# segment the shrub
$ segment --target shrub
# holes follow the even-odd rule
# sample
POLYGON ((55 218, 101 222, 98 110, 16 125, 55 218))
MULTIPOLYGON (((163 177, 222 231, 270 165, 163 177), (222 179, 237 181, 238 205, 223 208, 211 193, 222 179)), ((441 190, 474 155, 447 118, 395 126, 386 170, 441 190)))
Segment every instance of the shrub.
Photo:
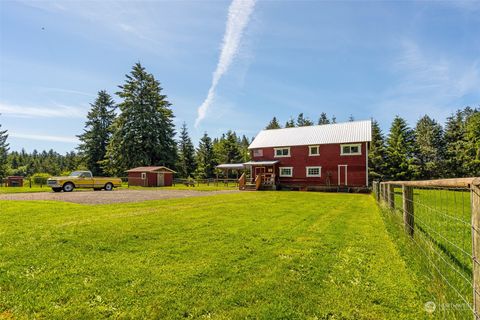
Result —
POLYGON ((34 184, 41 185, 42 185, 46 184, 47 180, 51 175, 47 173, 37 173, 33 175, 32 174, 31 178, 34 184))

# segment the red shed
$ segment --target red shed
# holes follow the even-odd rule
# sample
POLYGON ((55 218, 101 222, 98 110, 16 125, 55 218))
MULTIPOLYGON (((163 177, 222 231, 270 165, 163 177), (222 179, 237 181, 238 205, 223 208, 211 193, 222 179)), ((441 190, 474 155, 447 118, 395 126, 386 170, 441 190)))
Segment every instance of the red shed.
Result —
POLYGON ((8 176, 7 179, 7 186, 10 187, 22 187, 23 185, 23 179, 25 179, 21 176, 8 176))
POLYGON ((172 186, 173 182, 173 174, 176 172, 164 166, 148 166, 146 167, 139 167, 127 170, 128 176, 128 184, 134 186, 155 187, 168 186, 172 186))

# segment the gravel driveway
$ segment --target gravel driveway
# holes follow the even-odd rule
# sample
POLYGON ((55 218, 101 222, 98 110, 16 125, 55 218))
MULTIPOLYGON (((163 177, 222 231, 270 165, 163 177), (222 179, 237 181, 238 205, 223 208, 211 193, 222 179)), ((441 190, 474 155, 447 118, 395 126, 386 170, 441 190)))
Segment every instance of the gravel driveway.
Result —
POLYGON ((0 200, 39 200, 62 201, 83 204, 105 204, 116 203, 137 202, 151 200, 178 198, 208 196, 240 192, 237 190, 206 191, 183 190, 117 190, 113 191, 88 191, 64 193, 64 192, 59 193, 49 192, 0 194, 0 200))

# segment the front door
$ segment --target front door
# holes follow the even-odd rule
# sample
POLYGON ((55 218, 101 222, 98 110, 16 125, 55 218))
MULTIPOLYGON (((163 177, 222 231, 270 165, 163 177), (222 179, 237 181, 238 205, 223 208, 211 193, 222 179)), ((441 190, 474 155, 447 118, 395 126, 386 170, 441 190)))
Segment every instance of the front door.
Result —
POLYGON ((347 174, 348 176, 348 170, 347 165, 338 165, 338 185, 340 186, 344 186, 348 185, 347 174))
POLYGON ((157 186, 162 187, 160 186, 164 186, 164 174, 162 173, 158 173, 157 176, 157 186))

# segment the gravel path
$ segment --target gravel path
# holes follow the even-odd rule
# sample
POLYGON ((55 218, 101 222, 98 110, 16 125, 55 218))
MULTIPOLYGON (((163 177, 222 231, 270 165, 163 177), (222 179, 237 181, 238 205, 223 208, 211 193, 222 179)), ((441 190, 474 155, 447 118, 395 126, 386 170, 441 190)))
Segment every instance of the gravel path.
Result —
POLYGON ((240 192, 237 190, 206 191, 183 190, 117 190, 113 191, 88 191, 64 193, 64 192, 59 193, 49 192, 0 194, 0 200, 30 200, 35 201, 39 200, 62 201, 83 204, 105 204, 116 203, 137 202, 151 200, 178 198, 208 196, 240 192))

